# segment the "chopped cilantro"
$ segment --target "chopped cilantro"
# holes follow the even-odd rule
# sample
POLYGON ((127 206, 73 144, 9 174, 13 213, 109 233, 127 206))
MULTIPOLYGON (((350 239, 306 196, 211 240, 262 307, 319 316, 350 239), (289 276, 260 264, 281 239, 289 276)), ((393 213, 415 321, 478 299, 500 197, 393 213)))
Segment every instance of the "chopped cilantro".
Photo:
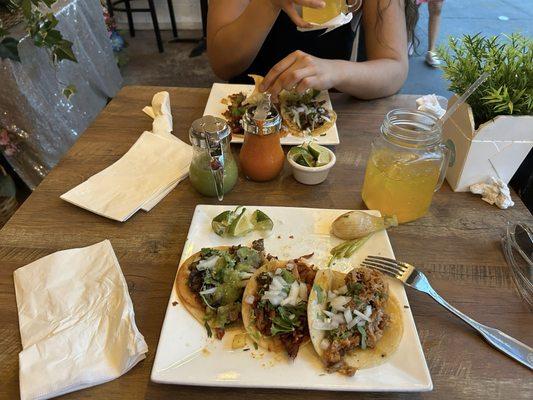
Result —
POLYGON ((212 336, 212 331, 207 321, 206 321, 204 325, 206 329, 208 337, 211 338, 212 336))
POLYGON ((364 327, 362 326, 357 326, 357 328, 359 332, 361 335, 361 343, 360 345, 362 349, 366 349, 366 339, 367 335, 364 327))
POLYGON ((324 299, 324 296, 323 291, 321 287, 315 284, 313 286, 313 290, 315 291, 317 295, 317 299, 318 303, 322 303, 324 299))

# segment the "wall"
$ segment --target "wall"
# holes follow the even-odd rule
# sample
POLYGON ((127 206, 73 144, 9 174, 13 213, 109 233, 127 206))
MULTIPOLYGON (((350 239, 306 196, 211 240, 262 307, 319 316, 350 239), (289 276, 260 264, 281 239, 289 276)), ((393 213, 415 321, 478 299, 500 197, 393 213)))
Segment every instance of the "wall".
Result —
MULTIPOLYGON (((178 27, 178 29, 201 29, 201 21, 200 0, 173 0, 174 10, 178 27)), ((161 29, 170 29, 170 21, 167 0, 155 0, 156 10, 161 29)), ((147 13, 133 13, 135 29, 152 29, 152 24, 150 14, 148 11, 147 13)), ((119 29, 127 29, 127 20, 125 12, 115 12, 119 29)), ((149 3, 145 0, 132 0, 131 3, 133 8, 147 8, 149 3)))

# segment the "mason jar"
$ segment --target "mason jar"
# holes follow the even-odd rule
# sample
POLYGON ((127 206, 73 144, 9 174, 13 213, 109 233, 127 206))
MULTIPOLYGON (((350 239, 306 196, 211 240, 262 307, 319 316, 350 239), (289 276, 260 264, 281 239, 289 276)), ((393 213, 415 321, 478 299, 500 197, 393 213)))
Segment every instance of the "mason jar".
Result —
POLYGON ((379 134, 371 144, 371 151, 367 163, 362 193, 363 200, 368 208, 379 210, 382 215, 396 215, 400 224, 415 220, 426 214, 432 201, 433 193, 440 188, 444 179, 450 153, 447 148, 442 142, 442 127, 437 117, 424 112, 401 109, 396 109, 389 112, 385 117, 379 134))

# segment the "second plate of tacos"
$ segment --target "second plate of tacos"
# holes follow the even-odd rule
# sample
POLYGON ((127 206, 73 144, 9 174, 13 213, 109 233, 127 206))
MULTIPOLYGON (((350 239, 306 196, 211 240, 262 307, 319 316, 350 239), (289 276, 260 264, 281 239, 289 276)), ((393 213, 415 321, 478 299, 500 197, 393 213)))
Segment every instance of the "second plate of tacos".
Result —
POLYGON ((358 369, 374 367, 387 361, 399 346, 403 333, 402 313, 398 301, 390 291, 384 277, 380 272, 366 268, 357 268, 346 274, 331 270, 322 270, 317 273, 313 287, 309 297, 308 317, 311 340, 316 351, 328 372, 338 372, 352 377, 358 369))
POLYGON ((213 334, 218 340, 223 338, 226 328, 241 323, 241 303, 244 290, 249 279, 265 261, 263 242, 261 239, 253 242, 251 247, 241 246, 222 246, 202 249, 183 262, 178 271, 176 282, 177 291, 182 303, 189 312, 206 327, 209 337, 213 334))
POLYGON ((244 326, 249 335, 259 346, 274 352, 285 352, 291 360, 297 356, 300 347, 309 341, 309 335, 307 317, 307 301, 317 270, 303 258, 287 261, 271 259, 258 269, 248 283, 243 296, 242 315, 244 326))

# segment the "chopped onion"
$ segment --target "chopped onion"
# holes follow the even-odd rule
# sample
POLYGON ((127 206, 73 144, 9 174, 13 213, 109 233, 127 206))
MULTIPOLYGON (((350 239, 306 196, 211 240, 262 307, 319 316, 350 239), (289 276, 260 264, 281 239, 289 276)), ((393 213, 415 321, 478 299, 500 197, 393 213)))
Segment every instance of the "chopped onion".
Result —
POLYGON ((370 318, 366 316, 366 315, 362 313, 357 310, 354 309, 353 311, 355 315, 359 316, 362 319, 368 322, 371 322, 370 318))
POLYGON ((340 294, 346 294, 347 292, 347 287, 348 286, 344 285, 343 286, 339 288, 336 291, 335 289, 335 293, 340 294))
POLYGON ((219 258, 219 256, 215 255, 205 260, 200 260, 196 267, 196 269, 200 271, 208 269, 212 269, 216 264, 219 258))
POLYGON ((275 271, 276 276, 277 275, 280 275, 281 273, 281 268, 277 268, 275 271))
POLYGON ((307 286, 305 283, 301 282, 299 284, 299 296, 302 301, 306 301, 308 297, 307 292, 307 286))
POLYGON ((213 288, 206 289, 199 292, 200 295, 206 295, 214 293, 216 291, 216 287, 211 287, 213 288))
POLYGON ((344 312, 344 317, 346 321, 347 325, 348 324, 353 320, 353 316, 350 309, 346 309, 344 312))
POLYGON ((286 288, 287 284, 284 279, 280 276, 279 275, 275 275, 273 278, 271 283, 269 287, 269 291, 281 291, 285 286, 286 288))
POLYGON ((251 305, 254 303, 255 299, 256 298, 252 295, 249 295, 245 297, 244 302, 251 305))
POLYGON ((357 323, 358 319, 353 319, 347 324, 347 328, 349 329, 352 329, 357 323))
POLYGON ((253 273, 241 271, 240 273, 239 271, 239 277, 242 279, 249 279, 252 275, 253 277, 253 273))
POLYGON ((335 315, 334 313, 327 310, 322 310, 325 315, 331 318, 332 317, 335 315))
POLYGON ((337 326, 341 324, 345 323, 344 317, 343 314, 335 314, 332 318, 332 323, 337 325, 337 326))
POLYGON ((331 307, 335 310, 340 311, 344 311, 344 307, 350 300, 350 298, 345 296, 339 296, 330 301, 330 303, 331 307))
POLYGON ((320 348, 324 350, 328 349, 330 345, 330 341, 328 339, 324 338, 320 343, 320 348))
POLYGON ((282 299, 281 305, 285 305, 289 304, 293 306, 297 305, 299 290, 299 283, 295 280, 291 285, 290 291, 288 296, 283 300, 282 299))
POLYGON ((369 319, 372 313, 372 309, 371 305, 367 305, 365 311, 364 310, 365 317, 366 315, 369 319))
POLYGON ((331 300, 337 297, 337 294, 333 293, 335 292, 329 291, 328 292, 328 299, 331 300))

